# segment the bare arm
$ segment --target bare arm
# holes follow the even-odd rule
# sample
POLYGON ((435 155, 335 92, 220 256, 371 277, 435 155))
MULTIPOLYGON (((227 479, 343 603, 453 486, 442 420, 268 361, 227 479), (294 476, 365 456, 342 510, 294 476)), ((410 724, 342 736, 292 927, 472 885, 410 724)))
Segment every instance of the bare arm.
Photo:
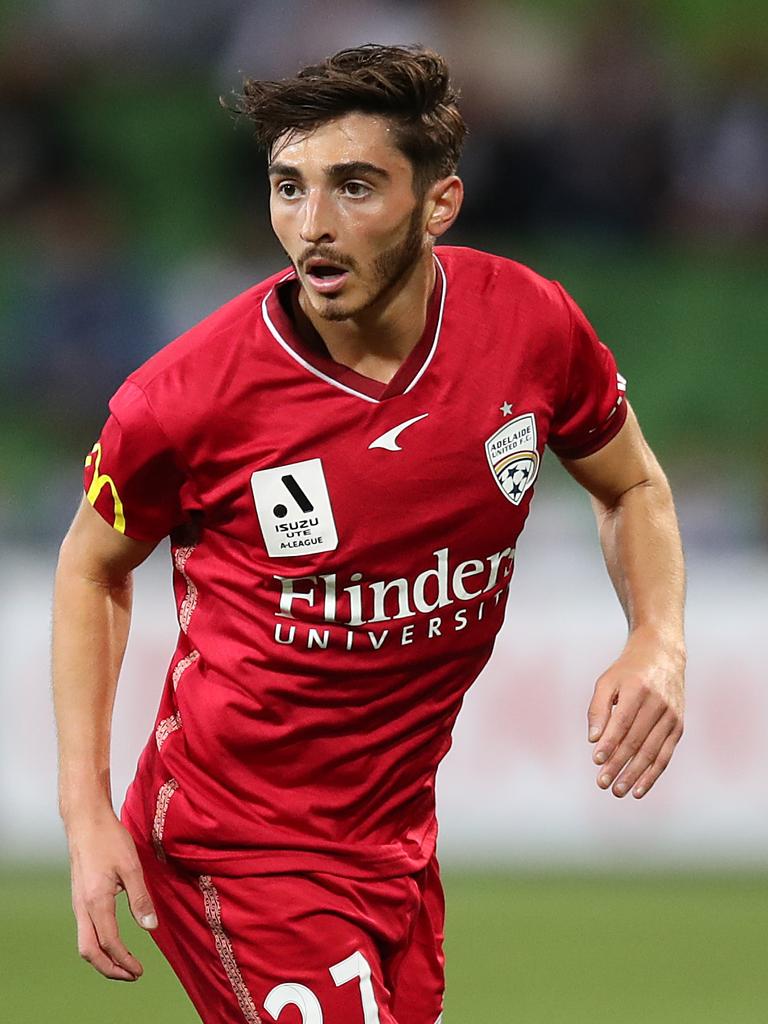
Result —
POLYGON ((601 766, 597 784, 621 797, 632 788, 636 798, 646 794, 668 764, 683 729, 685 647, 683 632, 683 612, 685 581, 682 549, 671 493, 665 475, 643 437, 632 409, 621 432, 598 453, 583 459, 562 461, 573 477, 591 493, 607 568, 628 620, 630 634, 621 656, 598 680, 588 713, 589 739, 597 744, 593 761, 601 766))
POLYGON ((68 839, 72 869, 72 895, 81 955, 103 974, 117 980, 134 980, 143 972, 140 963, 127 951, 118 934, 113 899, 122 888, 127 892, 133 914, 144 927, 154 926, 152 907, 132 839, 113 812, 110 783, 110 749, 111 721, 118 676, 127 640, 131 612, 132 570, 148 557, 154 545, 133 541, 109 527, 84 500, 61 547, 55 582, 53 630, 53 694, 59 746, 59 804, 68 839))

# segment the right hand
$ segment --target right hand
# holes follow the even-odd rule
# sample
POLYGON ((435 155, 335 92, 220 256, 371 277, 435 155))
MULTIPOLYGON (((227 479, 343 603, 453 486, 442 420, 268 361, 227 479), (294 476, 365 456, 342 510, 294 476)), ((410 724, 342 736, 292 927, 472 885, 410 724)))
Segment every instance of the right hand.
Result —
POLYGON ((141 927, 150 930, 158 926, 152 901, 146 887, 140 861, 132 838, 110 808, 99 815, 68 826, 72 885, 72 904, 77 923, 78 947, 80 955, 105 977, 115 980, 136 981, 143 973, 142 965, 125 946, 119 933, 115 911, 115 897, 121 891, 125 891, 134 918, 141 927))

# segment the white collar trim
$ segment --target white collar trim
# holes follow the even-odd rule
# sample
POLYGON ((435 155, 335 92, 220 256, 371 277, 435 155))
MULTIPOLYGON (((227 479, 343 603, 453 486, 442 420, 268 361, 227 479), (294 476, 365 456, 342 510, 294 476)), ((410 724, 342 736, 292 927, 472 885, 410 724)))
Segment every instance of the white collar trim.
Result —
MULTIPOLYGON (((326 374, 306 360, 287 343, 280 333, 269 315, 268 302, 274 291, 274 285, 262 300, 262 316, 267 327, 274 338, 293 359, 316 376, 337 388, 353 396, 374 404, 380 404, 381 400, 354 389, 326 374)), ((440 336, 447 290, 447 279, 443 266, 435 253, 432 254, 442 279, 442 293, 433 343, 424 361, 416 374, 402 393, 406 394, 411 391, 424 374, 434 357, 440 336)), ((294 272, 290 271, 276 283, 280 284, 292 277, 294 272)))

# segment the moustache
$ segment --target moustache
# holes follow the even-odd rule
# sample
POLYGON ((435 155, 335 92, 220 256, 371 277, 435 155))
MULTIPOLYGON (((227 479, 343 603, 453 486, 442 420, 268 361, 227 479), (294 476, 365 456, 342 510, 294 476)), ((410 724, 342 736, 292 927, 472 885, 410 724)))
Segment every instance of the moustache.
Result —
POLYGON ((297 262, 300 269, 304 269, 308 260, 313 259, 321 259, 341 268, 351 271, 356 271, 358 268, 355 260, 351 257, 345 254, 340 254, 330 249, 319 247, 315 247, 304 252, 297 262))

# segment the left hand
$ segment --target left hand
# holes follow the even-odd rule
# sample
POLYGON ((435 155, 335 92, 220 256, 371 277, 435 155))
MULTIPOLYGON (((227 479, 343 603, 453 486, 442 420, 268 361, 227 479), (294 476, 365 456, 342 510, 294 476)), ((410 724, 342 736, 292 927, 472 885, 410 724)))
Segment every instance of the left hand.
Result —
POLYGON ((651 789, 666 767, 683 732, 685 656, 681 645, 670 648, 657 639, 633 636, 616 662, 598 679, 588 711, 589 741, 597 744, 592 759, 600 768, 597 778, 597 785, 604 790, 611 787, 615 796, 622 797, 631 789, 635 798, 641 798, 651 789))

